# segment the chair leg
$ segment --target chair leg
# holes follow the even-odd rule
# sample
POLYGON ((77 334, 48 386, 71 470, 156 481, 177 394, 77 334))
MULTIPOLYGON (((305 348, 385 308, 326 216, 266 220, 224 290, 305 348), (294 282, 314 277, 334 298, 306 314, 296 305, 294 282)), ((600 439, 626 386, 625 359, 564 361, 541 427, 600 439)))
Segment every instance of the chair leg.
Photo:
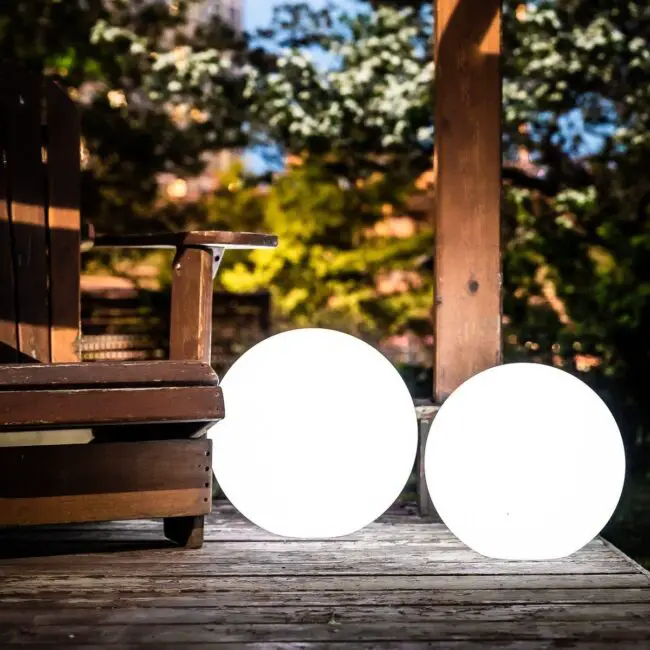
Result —
POLYGON ((204 515, 192 516, 164 518, 164 533, 167 538, 179 545, 189 549, 197 549, 202 547, 204 539, 204 515))

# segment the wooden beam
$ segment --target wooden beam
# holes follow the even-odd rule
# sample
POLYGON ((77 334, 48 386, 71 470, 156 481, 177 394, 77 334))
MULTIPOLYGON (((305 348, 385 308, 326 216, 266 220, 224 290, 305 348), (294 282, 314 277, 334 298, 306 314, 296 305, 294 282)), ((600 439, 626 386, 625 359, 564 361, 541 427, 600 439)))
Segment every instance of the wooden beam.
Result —
MULTIPOLYGON (((18 361, 18 338, 16 312, 15 274, 12 246, 12 233, 10 205, 9 181, 7 170, 4 159, 7 155, 7 139, 6 126, 9 121, 4 106, 0 105, 0 155, 4 161, 0 165, 0 363, 14 363, 18 361)), ((0 75, 0 92, 4 92, 3 80, 0 75)))
POLYGON ((212 422, 220 420, 224 414, 223 396, 219 386, 197 386, 109 388, 103 387, 85 388, 70 390, 28 389, 0 391, 0 437, 3 430, 26 428, 36 429, 84 427, 88 426, 137 424, 148 425, 175 422, 212 422))
POLYGON ((138 388, 149 388, 179 386, 218 386, 218 377, 209 364, 189 361, 153 360, 151 361, 104 361, 100 363, 50 364, 11 364, 0 366, 0 391, 14 391, 22 388, 56 390, 70 390, 76 388, 115 388, 119 387, 138 388))
POLYGON ((435 150, 436 154, 435 267, 435 310, 434 399, 440 404, 464 381, 479 372, 502 362, 501 311, 500 197, 501 193, 501 141, 500 0, 437 0, 435 57, 436 65, 435 150))
POLYGON ((97 521, 131 518, 152 518, 172 516, 186 516, 209 512, 211 492, 211 443, 208 439, 188 440, 22 447, 3 449, 0 458, 0 526, 31 525, 54 523, 97 521))

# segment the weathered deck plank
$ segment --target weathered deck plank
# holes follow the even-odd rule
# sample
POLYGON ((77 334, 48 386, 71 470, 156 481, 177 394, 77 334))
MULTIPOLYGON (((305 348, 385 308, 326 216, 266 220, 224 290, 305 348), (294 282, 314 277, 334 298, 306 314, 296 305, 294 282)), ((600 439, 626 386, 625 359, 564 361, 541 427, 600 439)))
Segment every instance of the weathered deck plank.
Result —
POLYGON ((0 647, 143 648, 171 649, 246 648, 318 650, 333 647, 389 649, 434 647, 445 649, 509 648, 515 650, 546 648, 650 648, 650 575, 608 543, 598 538, 572 558, 540 563, 490 561, 469 550, 441 525, 392 514, 354 535, 338 540, 286 541, 255 528, 224 505, 210 516, 204 549, 193 551, 170 548, 162 538, 161 522, 123 522, 0 531, 0 647))

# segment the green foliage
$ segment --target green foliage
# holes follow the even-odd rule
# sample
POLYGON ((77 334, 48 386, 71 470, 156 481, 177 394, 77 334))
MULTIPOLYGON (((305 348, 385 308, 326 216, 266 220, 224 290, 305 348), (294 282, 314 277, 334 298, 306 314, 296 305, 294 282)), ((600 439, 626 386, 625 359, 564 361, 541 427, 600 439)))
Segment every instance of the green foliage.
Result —
POLYGON ((418 174, 430 167, 432 129, 429 103, 432 66, 426 44, 432 31, 425 12, 381 8, 351 16, 331 7, 319 11, 300 3, 278 8, 273 25, 262 35, 280 52, 268 75, 253 67, 248 72, 252 134, 257 142, 278 144, 283 154, 295 155, 303 162, 275 178, 264 193, 245 186, 237 192, 220 191, 209 203, 209 224, 227 219, 230 228, 265 230, 279 235, 280 247, 274 252, 257 251, 249 255, 229 255, 219 278, 231 291, 248 291, 270 286, 278 324, 290 326, 316 325, 341 329, 373 340, 408 330, 429 335, 433 284, 428 264, 432 244, 430 228, 424 227, 412 237, 372 236, 372 228, 389 213, 402 214, 418 174), (378 292, 378 283, 392 273, 403 274, 402 288, 378 292), (327 56, 328 66, 317 63, 316 50, 327 56))
POLYGON ((516 146, 526 146, 538 171, 535 176, 508 167, 504 172, 509 181, 505 209, 505 312, 510 316, 509 336, 514 348, 543 361, 560 363, 573 370, 583 354, 591 356, 600 364, 583 376, 611 403, 630 445, 647 438, 650 427, 644 384, 649 352, 644 333, 650 322, 650 262, 650 235, 648 212, 650 185, 646 174, 640 173, 650 163, 650 58, 649 51, 650 10, 630 1, 613 7, 599 2, 537 2, 517 21, 513 11, 507 12, 505 30, 510 55, 505 58, 505 139, 510 155, 516 146), (569 132, 564 125, 578 114, 585 123, 584 133, 569 132), (585 138, 598 136, 603 145, 593 153, 584 153, 585 138), (558 299, 549 298, 549 286, 558 299))
POLYGON ((400 198, 380 177, 364 183, 345 183, 329 169, 315 164, 293 167, 264 191, 245 187, 236 191, 222 190, 210 204, 211 222, 217 224, 222 217, 238 227, 249 225, 262 216, 256 228, 279 235, 280 247, 273 251, 258 251, 237 257, 231 254, 219 276, 227 290, 246 292, 270 286, 279 322, 294 326, 316 325, 336 328, 373 338, 408 328, 425 333, 429 330, 428 319, 431 303, 431 279, 427 276, 409 291, 377 296, 376 279, 393 270, 412 270, 418 273, 432 245, 430 231, 405 239, 371 236, 370 229, 381 219, 387 194, 396 202, 400 198))
POLYGON ((338 171, 351 179, 369 172, 379 170, 398 176, 402 184, 413 180, 413 173, 429 168, 432 154, 431 85, 433 69, 429 44, 431 36, 431 12, 406 8, 379 7, 376 11, 363 11, 353 16, 334 8, 315 11, 304 3, 284 5, 278 9, 271 29, 265 33, 275 47, 282 49, 271 73, 257 77, 252 112, 264 137, 281 145, 284 151, 299 152, 335 160, 338 171), (319 61, 324 57, 328 64, 324 66, 319 61))
POLYGON ((60 81, 79 101, 82 111, 82 130, 88 157, 83 171, 82 214, 102 232, 147 231, 169 228, 192 216, 157 209, 160 174, 191 175, 203 170, 202 153, 247 142, 243 128, 245 79, 233 72, 247 56, 246 43, 216 18, 194 28, 191 13, 202 5, 198 0, 178 0, 172 3, 125 0, 70 0, 33 0, 0 4, 0 39, 3 59, 17 60, 24 66, 60 81))

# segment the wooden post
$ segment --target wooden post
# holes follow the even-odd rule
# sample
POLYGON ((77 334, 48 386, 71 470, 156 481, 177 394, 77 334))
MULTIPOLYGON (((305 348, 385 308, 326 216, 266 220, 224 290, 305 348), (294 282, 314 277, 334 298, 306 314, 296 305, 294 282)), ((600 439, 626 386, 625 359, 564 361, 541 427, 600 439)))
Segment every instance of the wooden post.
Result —
POLYGON ((501 184, 501 78, 499 59, 501 47, 501 23, 500 0, 436 0, 436 87, 435 125, 436 129, 435 284, 435 329, 434 396, 436 402, 441 403, 464 381, 479 372, 499 364, 502 360, 501 311, 500 206, 501 184))

